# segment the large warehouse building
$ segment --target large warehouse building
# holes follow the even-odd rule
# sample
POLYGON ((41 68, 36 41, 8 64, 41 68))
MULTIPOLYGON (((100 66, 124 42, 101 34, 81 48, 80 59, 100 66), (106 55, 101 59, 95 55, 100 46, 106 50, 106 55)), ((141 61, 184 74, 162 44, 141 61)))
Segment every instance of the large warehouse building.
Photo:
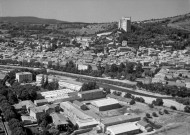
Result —
POLYGON ((107 127, 107 131, 105 132, 109 135, 132 135, 140 133, 140 129, 138 128, 134 122, 132 123, 125 123, 111 126, 107 127))
POLYGON ((91 102, 93 108, 97 110, 98 111, 105 111, 115 109, 122 107, 121 106, 118 101, 118 100, 111 98, 105 98, 107 99, 102 99, 94 101, 91 102))
POLYGON ((98 121, 97 121, 92 117, 86 114, 80 109, 76 107, 70 102, 62 102, 61 104, 60 102, 60 106, 64 111, 64 113, 68 116, 72 123, 78 127, 80 129, 90 128, 94 127, 98 125, 98 121))
POLYGON ((101 119, 100 125, 103 131, 104 132, 105 132, 107 127, 120 124, 130 122, 136 122, 142 119, 141 118, 141 117, 134 115, 135 116, 131 115, 119 115, 117 116, 109 117, 101 119))

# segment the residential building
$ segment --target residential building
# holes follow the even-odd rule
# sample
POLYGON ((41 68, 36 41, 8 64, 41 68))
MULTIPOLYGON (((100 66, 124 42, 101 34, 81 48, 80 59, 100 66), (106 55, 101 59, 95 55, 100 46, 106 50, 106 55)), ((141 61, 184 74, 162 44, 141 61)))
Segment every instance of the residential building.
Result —
POLYGON ((31 77, 33 76, 32 73, 28 72, 19 72, 21 73, 16 73, 16 79, 19 83, 26 82, 31 82, 33 78, 31 77))

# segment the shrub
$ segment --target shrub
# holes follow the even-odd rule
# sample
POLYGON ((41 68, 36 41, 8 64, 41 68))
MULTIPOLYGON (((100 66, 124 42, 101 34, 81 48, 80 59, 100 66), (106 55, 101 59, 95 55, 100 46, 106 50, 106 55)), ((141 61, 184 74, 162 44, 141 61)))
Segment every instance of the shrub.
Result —
POLYGON ((146 117, 149 118, 152 116, 148 113, 146 113, 146 117))
POLYGON ((152 116, 157 117, 157 115, 155 111, 154 113, 153 111, 152 116))
POLYGON ((154 108, 154 105, 153 104, 149 104, 148 105, 150 108, 154 108))
POLYGON ((190 106, 185 106, 184 111, 185 112, 190 113, 190 106))
POLYGON ((130 102, 130 106, 131 105, 135 104, 135 100, 133 98, 130 102))
POLYGON ((158 112, 160 113, 158 114, 163 115, 163 112, 161 111, 158 112))
POLYGON ((164 113, 167 114, 169 114, 168 110, 164 109, 164 113))
POLYGON ((146 101, 141 97, 135 97, 135 101, 143 103, 146 101))
POLYGON ((157 99, 152 101, 152 105, 153 104, 157 106, 162 106, 164 103, 162 99, 161 98, 157 98, 157 99))
POLYGON ((169 107, 173 110, 177 110, 178 109, 174 106, 169 107))
POLYGON ((123 96, 126 98, 131 98, 133 96, 129 93, 127 93, 123 96))

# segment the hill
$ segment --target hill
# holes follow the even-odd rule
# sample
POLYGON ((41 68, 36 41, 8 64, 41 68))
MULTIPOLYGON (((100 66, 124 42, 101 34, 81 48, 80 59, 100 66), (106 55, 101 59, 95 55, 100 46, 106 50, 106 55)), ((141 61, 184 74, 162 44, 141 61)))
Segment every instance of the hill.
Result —
POLYGON ((174 28, 182 30, 190 31, 190 13, 186 13, 188 14, 181 15, 170 17, 158 19, 145 20, 141 22, 146 23, 153 23, 160 22, 164 22, 166 23, 168 27, 174 28))
POLYGON ((52 24, 65 23, 69 23, 69 22, 53 19, 47 19, 35 17, 25 16, 21 17, 0 17, 0 22, 4 22, 15 23, 24 23, 39 24, 52 24))
POLYGON ((183 15, 181 15, 170 18, 170 20, 168 24, 169 27, 170 25, 170 27, 179 29, 186 30, 190 31, 190 13, 183 15))

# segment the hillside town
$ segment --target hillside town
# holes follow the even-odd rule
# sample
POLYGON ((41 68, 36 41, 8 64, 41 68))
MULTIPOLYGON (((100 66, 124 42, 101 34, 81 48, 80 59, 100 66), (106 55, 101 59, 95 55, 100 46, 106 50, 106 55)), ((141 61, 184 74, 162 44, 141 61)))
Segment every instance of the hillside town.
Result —
POLYGON ((168 20, 164 20, 156 22, 152 21, 140 21, 132 22, 130 17, 122 17, 119 21, 108 24, 86 24, 81 23, 77 24, 22 24, 16 23, 10 24, 5 21, 0 22, 0 71, 1 76, 0 85, 0 108, 1 112, 0 117, 0 135, 137 135, 144 135, 153 134, 164 132, 169 129, 176 128, 176 123, 188 127, 190 123, 184 120, 190 115, 190 41, 190 32, 183 31, 167 27, 168 20), (100 28, 100 25, 105 28, 90 34, 87 32, 80 34, 75 31, 60 31, 63 29, 73 27, 92 30, 95 26, 100 28))

